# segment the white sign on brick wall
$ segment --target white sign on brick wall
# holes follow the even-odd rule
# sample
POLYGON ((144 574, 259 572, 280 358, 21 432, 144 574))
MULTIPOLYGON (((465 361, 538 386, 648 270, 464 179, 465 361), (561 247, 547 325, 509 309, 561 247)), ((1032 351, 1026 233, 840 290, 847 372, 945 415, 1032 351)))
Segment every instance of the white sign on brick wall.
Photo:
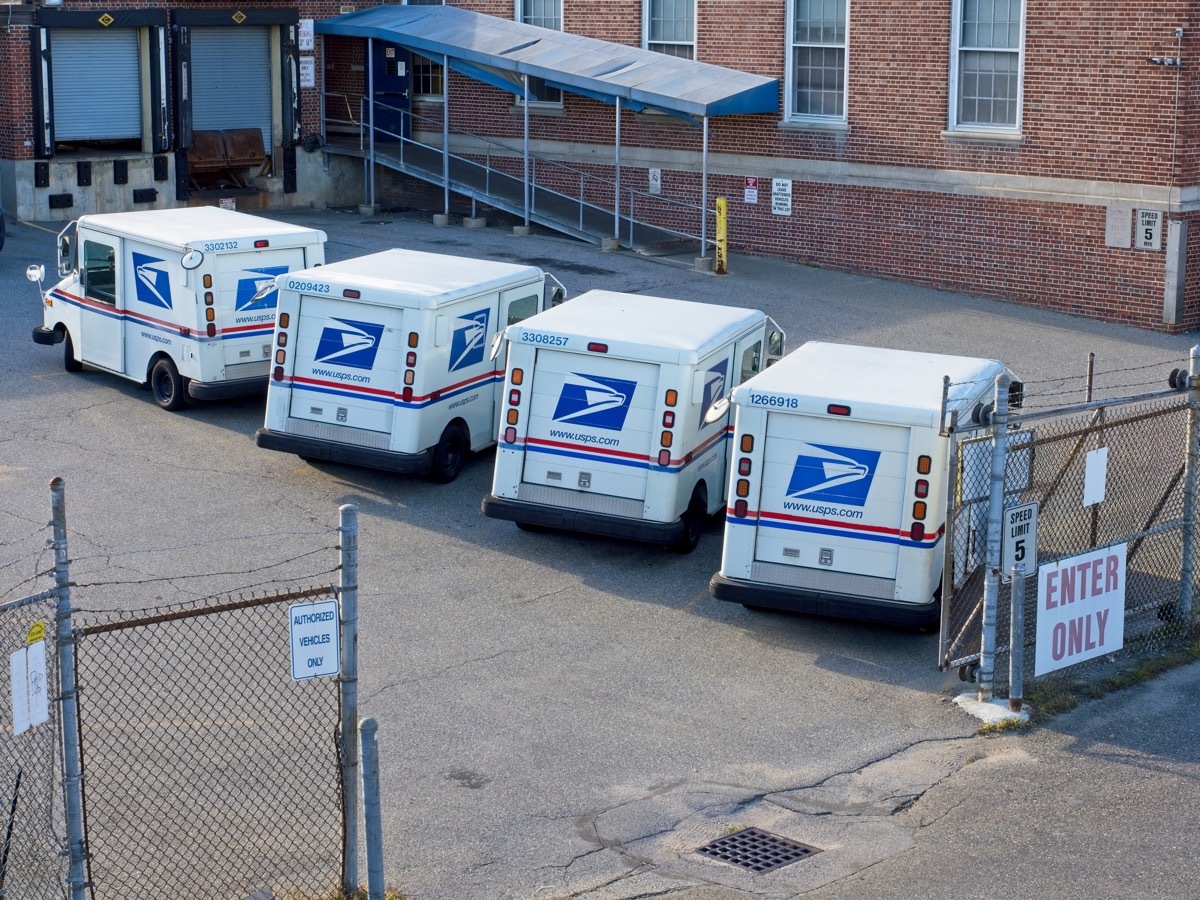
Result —
POLYGON ((1131 247, 1131 236, 1133 212, 1132 208, 1111 206, 1107 208, 1106 225, 1106 246, 1110 247, 1127 249, 1131 247))
POLYGON ((314 50, 314 19, 300 19, 298 31, 298 49, 301 51, 310 51, 314 50))
POLYGON ((1162 210, 1137 210, 1136 243, 1137 248, 1156 251, 1161 250, 1162 210))
POLYGON ((792 181, 788 179, 772 179, 772 213, 776 215, 788 216, 792 215, 792 181))
POLYGON ((299 68, 300 86, 303 88, 311 88, 315 87, 315 61, 313 57, 309 56, 303 56, 299 58, 299 68))

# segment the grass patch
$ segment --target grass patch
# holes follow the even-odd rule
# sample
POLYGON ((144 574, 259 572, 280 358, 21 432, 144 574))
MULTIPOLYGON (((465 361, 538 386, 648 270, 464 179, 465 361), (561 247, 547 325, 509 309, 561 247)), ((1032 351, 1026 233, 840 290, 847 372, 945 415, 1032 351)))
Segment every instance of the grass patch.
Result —
MULTIPOLYGON (((368 889, 360 887, 357 891, 347 892, 339 889, 329 893, 316 896, 293 892, 286 895, 282 900, 368 900, 368 889)), ((390 887, 385 887, 384 900, 412 900, 408 895, 390 887)))

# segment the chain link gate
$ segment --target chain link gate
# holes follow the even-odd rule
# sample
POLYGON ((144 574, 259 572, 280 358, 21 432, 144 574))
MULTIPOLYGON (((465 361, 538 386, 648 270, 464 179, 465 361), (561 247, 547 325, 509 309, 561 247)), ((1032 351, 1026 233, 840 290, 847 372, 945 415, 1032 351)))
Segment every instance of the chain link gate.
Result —
MULTIPOLYGON (((1032 503, 1038 504, 1036 557, 1024 560, 1023 638, 1018 649, 1022 669, 1032 674, 1037 628, 1039 566, 1068 559, 1092 549, 1122 544, 1126 545, 1126 582, 1123 647, 1063 669, 1083 678, 1119 660, 1148 658, 1178 647, 1192 634, 1190 610, 1180 609, 1180 581, 1185 541, 1185 471, 1188 454, 1188 398, 1174 391, 1161 392, 1010 416, 1005 443, 1003 508, 1032 503), (1084 506, 1089 453, 1103 448, 1107 455, 1103 500, 1084 506)), ((956 668, 970 681, 982 658, 988 516, 988 489, 993 441, 991 430, 980 426, 956 434, 956 458, 951 470, 952 508, 948 513, 947 580, 953 580, 939 651, 940 668, 956 668)), ((995 612, 996 661, 992 687, 1007 689, 1012 596, 1011 573, 1002 572, 995 612)))
POLYGON ((334 596, 332 587, 258 598, 236 598, 129 618, 95 617, 77 624, 81 743, 85 770, 84 807, 91 884, 94 898, 242 898, 265 888, 275 896, 326 896, 339 889, 344 822, 341 811, 339 682, 331 678, 290 680, 288 604, 334 596))

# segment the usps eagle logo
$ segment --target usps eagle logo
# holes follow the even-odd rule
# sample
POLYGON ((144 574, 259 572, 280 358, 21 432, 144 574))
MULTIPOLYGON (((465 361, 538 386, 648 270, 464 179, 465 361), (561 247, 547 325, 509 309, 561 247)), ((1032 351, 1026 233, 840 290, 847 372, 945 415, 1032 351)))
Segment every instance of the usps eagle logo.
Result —
POLYGON ((553 415, 554 421, 620 432, 623 427, 636 386, 636 381, 574 373, 564 383, 553 415))
POLYGON ((135 273, 136 299, 142 303, 166 309, 173 309, 169 273, 164 260, 133 251, 132 258, 135 273))
POLYGON ((276 277, 289 271, 287 265, 246 269, 238 281, 235 304, 238 312, 268 309, 274 309, 277 304, 278 293, 274 286, 276 277))
POLYGON ((457 326, 453 332, 451 340, 449 371, 455 371, 475 365, 483 361, 486 337, 490 315, 490 308, 486 308, 456 318, 457 326))
POLYGON ((787 491, 788 498, 811 500, 860 507, 865 506, 867 498, 880 457, 880 451, 809 443, 805 443, 797 457, 787 491))
POLYGON ((326 321, 319 339, 315 357, 315 362, 368 370, 373 368, 385 325, 337 318, 331 318, 326 321))
POLYGON ((703 416, 717 400, 725 396, 729 361, 725 359, 707 370, 705 374, 702 406, 700 407, 701 417, 699 428, 702 429, 710 423, 704 423, 703 416))

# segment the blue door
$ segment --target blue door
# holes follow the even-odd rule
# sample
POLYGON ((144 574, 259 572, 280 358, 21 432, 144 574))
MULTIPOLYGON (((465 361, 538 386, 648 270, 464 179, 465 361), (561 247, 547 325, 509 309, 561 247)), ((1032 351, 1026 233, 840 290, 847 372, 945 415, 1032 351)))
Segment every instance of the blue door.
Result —
POLYGON ((407 50, 394 44, 378 41, 373 41, 372 76, 375 101, 375 142, 395 142, 410 136, 410 93, 411 55, 407 50))

